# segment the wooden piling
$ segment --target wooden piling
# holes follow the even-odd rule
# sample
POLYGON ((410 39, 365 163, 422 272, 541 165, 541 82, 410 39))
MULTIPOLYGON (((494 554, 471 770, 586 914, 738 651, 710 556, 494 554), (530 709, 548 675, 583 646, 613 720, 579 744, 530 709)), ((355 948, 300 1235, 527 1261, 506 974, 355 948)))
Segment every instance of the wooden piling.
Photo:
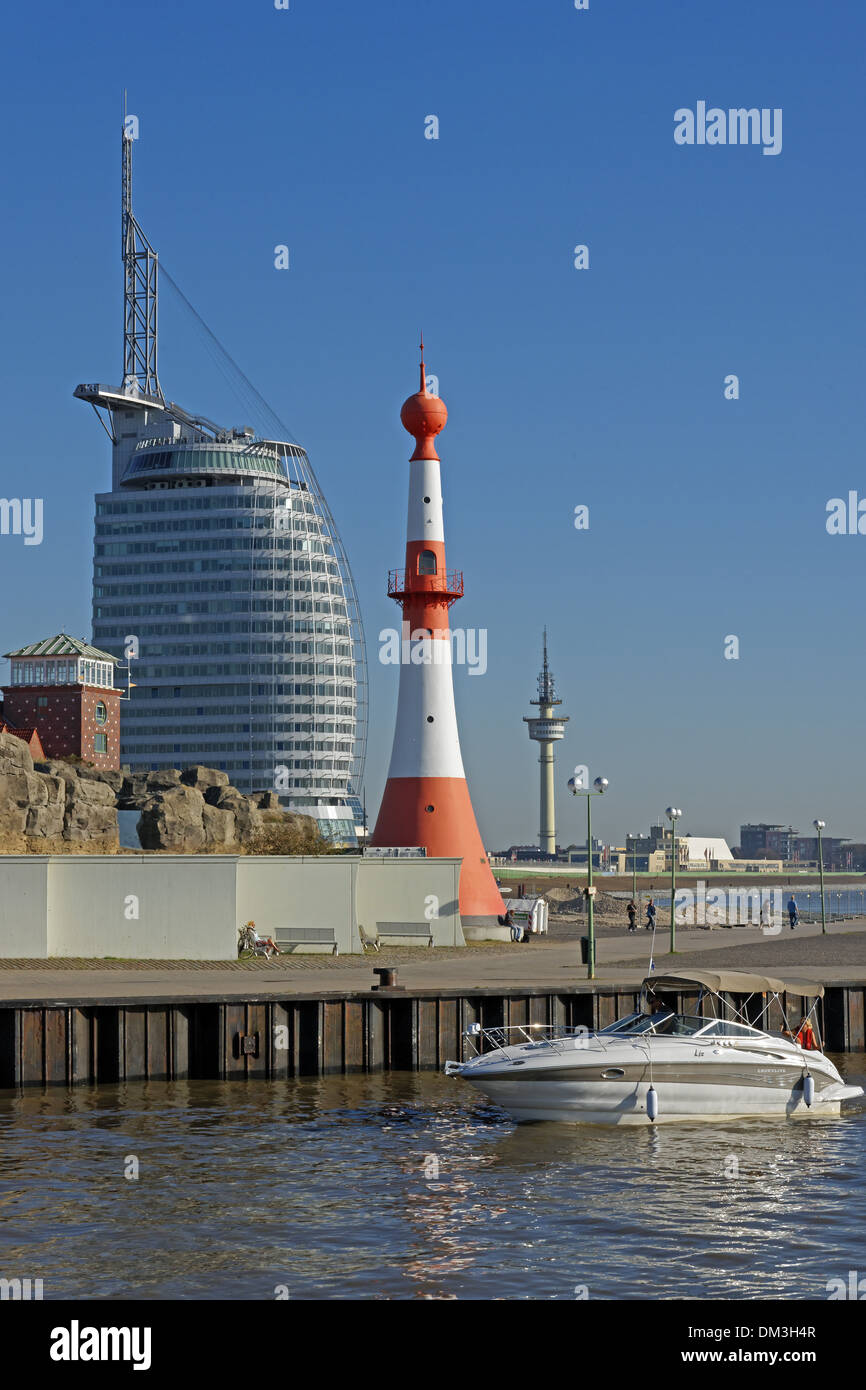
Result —
MULTIPOLYGON (((467 1056, 464 1031, 476 1021, 486 1028, 531 1024, 601 1028, 636 1008, 636 988, 597 982, 571 990, 536 988, 401 992, 384 989, 311 997, 228 999, 155 998, 150 1000, 46 1003, 34 1001, 0 1003, 0 1088, 110 1083, 127 1081, 195 1079, 284 1081, 299 1076, 371 1072, 440 1070, 447 1059, 467 1056)), ((856 1052, 866 1050, 866 987, 860 982, 827 986, 819 1019, 827 1052, 856 1052)), ((798 1016, 803 1001, 793 997, 786 1001, 788 1017, 798 1016)), ((770 1027, 781 1027, 781 1014, 770 1017, 770 1027)), ((687 1009, 691 1001, 685 997, 677 1002, 687 1009)))

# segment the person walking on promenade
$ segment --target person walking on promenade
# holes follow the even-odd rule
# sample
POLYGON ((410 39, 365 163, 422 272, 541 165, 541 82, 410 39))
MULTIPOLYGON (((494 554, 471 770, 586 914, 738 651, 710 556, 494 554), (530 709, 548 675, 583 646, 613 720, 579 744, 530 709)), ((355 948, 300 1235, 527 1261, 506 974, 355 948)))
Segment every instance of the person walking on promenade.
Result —
POLYGON ((799 919, 799 913, 795 898, 792 893, 787 906, 787 910, 789 915, 790 929, 794 931, 799 919))
POLYGON ((636 931, 637 911, 637 906, 633 898, 628 904, 627 907, 628 922, 629 922, 628 930, 631 934, 636 931))
POLYGON ((647 917, 646 930, 655 930, 656 924, 656 916, 657 910, 653 899, 649 898, 646 910, 647 917))

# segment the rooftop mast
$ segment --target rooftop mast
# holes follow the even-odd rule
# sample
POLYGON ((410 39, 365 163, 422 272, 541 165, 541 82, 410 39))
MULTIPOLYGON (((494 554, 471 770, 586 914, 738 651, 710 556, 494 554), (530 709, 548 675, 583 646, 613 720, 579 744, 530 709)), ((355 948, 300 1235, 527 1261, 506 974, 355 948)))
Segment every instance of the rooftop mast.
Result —
POLYGON ((124 341, 122 389, 124 393, 164 401, 157 374, 157 336, 158 258, 135 218, 132 208, 132 154, 134 117, 127 118, 125 93, 122 132, 122 257, 124 265, 124 341))

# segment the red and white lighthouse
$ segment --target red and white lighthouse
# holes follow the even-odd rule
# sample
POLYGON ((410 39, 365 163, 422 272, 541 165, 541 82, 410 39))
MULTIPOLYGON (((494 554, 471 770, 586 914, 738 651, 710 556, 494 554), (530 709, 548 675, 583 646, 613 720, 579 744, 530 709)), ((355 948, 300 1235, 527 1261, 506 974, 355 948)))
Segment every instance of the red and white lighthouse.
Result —
POLYGON ((388 778, 371 843, 375 846, 424 846, 430 856, 463 856, 458 903, 464 927, 494 926, 505 909, 478 830, 463 767, 454 699, 449 608, 463 593, 463 572, 447 571, 444 540, 440 464, 434 441, 448 420, 444 402, 427 391, 422 341, 419 391, 404 402, 400 419, 417 444, 410 460, 410 472, 405 569, 389 573, 388 592, 402 607, 403 617, 397 718, 388 778))

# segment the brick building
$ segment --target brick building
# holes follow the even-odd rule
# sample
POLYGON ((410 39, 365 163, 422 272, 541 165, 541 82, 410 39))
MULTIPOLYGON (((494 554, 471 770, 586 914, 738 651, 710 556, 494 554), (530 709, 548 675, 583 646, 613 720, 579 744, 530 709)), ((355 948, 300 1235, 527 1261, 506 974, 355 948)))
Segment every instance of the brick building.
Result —
POLYGON ((47 758, 76 756, 100 769, 120 769, 120 690, 114 687, 115 657, 65 633, 59 635, 6 654, 11 663, 11 677, 5 688, 1 718, 13 726, 11 732, 36 729, 47 758))

